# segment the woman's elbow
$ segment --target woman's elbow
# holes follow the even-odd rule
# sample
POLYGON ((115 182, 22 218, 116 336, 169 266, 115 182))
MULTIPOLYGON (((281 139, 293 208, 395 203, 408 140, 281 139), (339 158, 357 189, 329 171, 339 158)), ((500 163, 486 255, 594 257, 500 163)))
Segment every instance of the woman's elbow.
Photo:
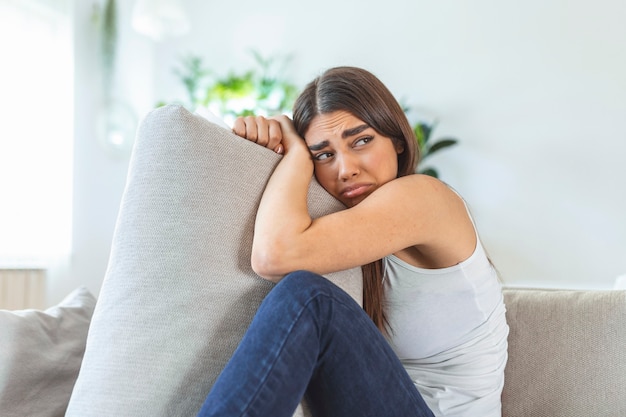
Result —
POLYGON ((269 281, 276 283, 278 282, 286 275, 281 268, 280 259, 274 255, 275 251, 260 250, 256 250, 253 248, 251 259, 251 265, 254 272, 261 277, 269 281))

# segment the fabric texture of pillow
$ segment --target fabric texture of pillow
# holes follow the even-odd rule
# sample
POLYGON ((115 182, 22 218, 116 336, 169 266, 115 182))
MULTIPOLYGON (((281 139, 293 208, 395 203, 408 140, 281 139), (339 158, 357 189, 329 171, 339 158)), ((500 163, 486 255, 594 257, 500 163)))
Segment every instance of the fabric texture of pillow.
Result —
POLYGON ((85 287, 80 287, 68 295, 61 303, 44 311, 34 310, 22 310, 16 311, 0 310, 0 416, 5 417, 59 417, 64 416, 79 370, 83 356, 90 321, 96 302, 95 298, 85 287))
POLYGON ((570 417, 609 416, 626 416, 626 291, 594 291, 517 289, 504 291, 509 327, 509 358, 505 372, 505 384, 503 392, 503 416, 570 417))
MULTIPOLYGON (((114 416, 191 416, 197 413, 216 378, 236 347, 262 300, 273 285, 254 274, 249 263, 255 214, 266 182, 281 157, 273 152, 241 138, 180 106, 170 105, 155 110, 146 116, 139 128, 113 242, 109 264, 89 332, 84 360, 67 412, 67 417, 114 416)), ((315 217, 342 209, 342 205, 313 181, 309 191, 310 214, 315 217)), ((357 268, 329 275, 330 279, 361 302, 361 270, 357 268)))

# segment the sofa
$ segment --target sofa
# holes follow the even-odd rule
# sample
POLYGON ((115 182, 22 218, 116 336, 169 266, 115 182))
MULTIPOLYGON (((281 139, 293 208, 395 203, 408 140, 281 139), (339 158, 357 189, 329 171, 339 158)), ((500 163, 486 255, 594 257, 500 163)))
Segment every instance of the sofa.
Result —
MULTIPOLYGON (((172 105, 153 110, 144 118, 138 130, 107 269, 97 300, 84 288, 77 289, 60 304, 44 311, 0 311, 0 417, 195 416, 221 369, 231 355, 262 299, 274 285, 256 276, 250 266, 250 250, 255 213, 263 188, 280 156, 241 138, 180 106, 172 105)), ((587 291, 504 288, 509 326, 509 355, 502 398, 504 417, 541 416, 555 417, 626 416, 626 291, 587 291)), ((313 218, 342 209, 314 180, 309 188, 309 208, 313 218)), ((329 278, 360 302, 362 288, 359 268, 330 274, 329 278)), ((305 403, 295 411, 295 416, 308 416, 305 403)))

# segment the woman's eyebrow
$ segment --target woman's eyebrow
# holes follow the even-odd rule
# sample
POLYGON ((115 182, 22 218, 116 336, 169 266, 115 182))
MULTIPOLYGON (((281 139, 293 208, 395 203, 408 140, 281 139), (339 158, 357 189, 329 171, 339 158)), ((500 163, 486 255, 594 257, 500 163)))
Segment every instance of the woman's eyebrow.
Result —
POLYGON ((310 151, 318 151, 330 145, 328 140, 325 140, 316 144, 313 144, 309 146, 308 147, 310 151))
POLYGON ((342 138, 345 138, 356 135, 369 128, 369 125, 365 124, 361 125, 348 129, 342 132, 342 138))

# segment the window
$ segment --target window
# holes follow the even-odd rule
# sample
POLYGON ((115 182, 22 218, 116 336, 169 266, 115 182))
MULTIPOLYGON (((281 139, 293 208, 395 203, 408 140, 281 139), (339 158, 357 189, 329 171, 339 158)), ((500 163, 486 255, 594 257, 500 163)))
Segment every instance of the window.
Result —
POLYGON ((73 60, 71 0, 0 0, 0 15, 3 19, 0 28, 0 53, 2 57, 0 68, 0 89, 2 96, 0 103, 0 213, 0 267, 41 267, 52 261, 68 255, 70 251, 71 234, 73 114, 73 60))

